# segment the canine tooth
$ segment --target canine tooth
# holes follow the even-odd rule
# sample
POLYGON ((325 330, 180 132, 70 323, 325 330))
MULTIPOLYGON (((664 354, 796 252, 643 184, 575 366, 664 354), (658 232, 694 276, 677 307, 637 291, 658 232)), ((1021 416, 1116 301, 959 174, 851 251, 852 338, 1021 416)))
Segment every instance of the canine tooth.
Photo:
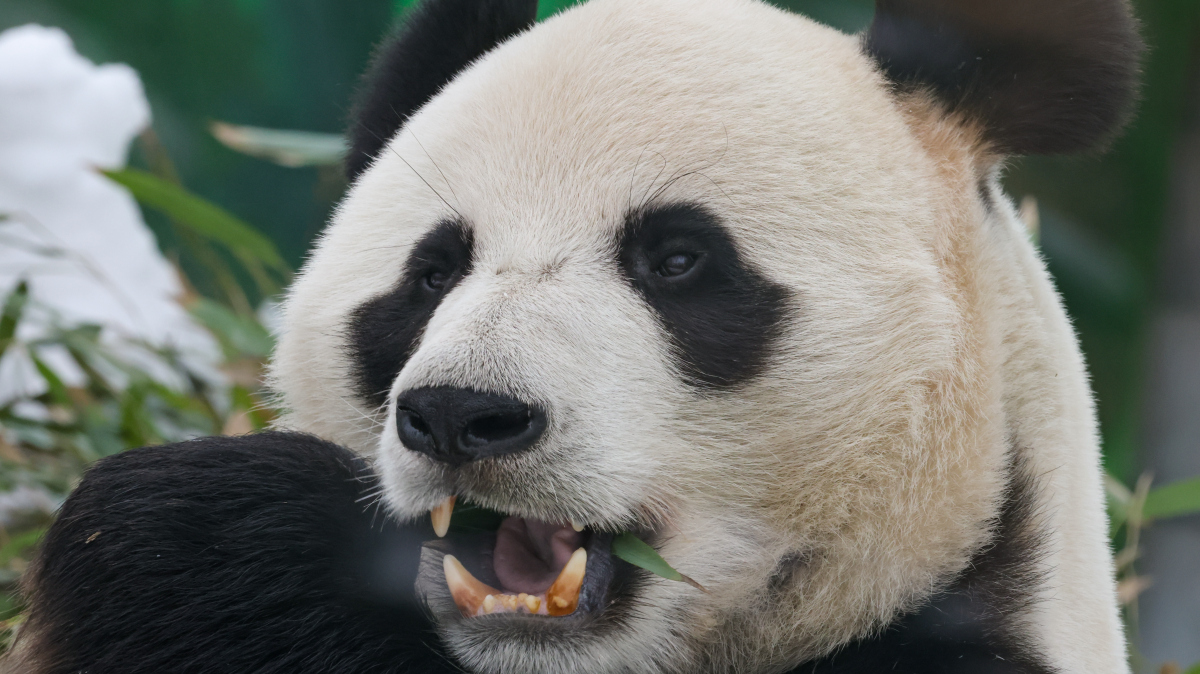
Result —
POLYGON ((541 601, 539 597, 531 595, 523 595, 523 599, 521 600, 528 612, 532 614, 536 614, 541 605, 541 601))
POLYGON ((497 607, 497 601, 495 595, 488 594, 483 601, 482 606, 484 613, 489 614, 493 613, 497 607))
POLYGON ((450 496, 440 504, 436 506, 430 511, 432 524, 436 535, 440 538, 445 537, 448 531, 450 525, 452 513, 456 500, 456 496, 450 496))
POLYGON ((455 603, 465 617, 474 617, 489 595, 497 595, 501 592, 481 582, 472 576, 455 556, 446 554, 443 561, 444 572, 448 587, 455 603))
POLYGON ((584 525, 579 524, 572 520, 571 525, 574 531, 578 533, 584 531, 584 525))
POLYGON ((575 551, 554 582, 546 592, 547 606, 548 613, 552 616, 562 616, 571 614, 577 609, 582 584, 586 570, 587 555, 585 548, 580 548, 575 551))

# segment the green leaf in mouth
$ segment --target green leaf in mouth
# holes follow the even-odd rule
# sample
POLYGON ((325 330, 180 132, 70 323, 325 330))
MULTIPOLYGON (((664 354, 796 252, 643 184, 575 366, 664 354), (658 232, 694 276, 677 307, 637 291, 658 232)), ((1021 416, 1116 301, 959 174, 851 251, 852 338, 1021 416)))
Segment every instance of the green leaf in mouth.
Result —
POLYGON ((696 581, 676 570, 661 557, 655 549, 633 534, 626 532, 615 536, 612 542, 611 549, 613 555, 631 564, 649 571, 666 579, 686 583, 706 593, 706 589, 696 581))

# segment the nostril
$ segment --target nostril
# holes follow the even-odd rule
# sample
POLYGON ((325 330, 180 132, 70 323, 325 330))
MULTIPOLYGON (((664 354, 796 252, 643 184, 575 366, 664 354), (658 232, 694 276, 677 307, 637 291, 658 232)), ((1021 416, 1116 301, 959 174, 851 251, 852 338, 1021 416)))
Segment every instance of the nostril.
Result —
POLYGON ((399 409, 397 416, 397 431, 403 445, 413 451, 428 453, 436 449, 436 443, 431 428, 420 415, 411 410, 399 409))
POLYGON ((480 447, 491 444, 520 437, 528 432, 533 424, 533 413, 527 409, 523 411, 495 414, 479 418, 469 422, 463 430, 462 439, 464 446, 473 447, 480 447))
POLYGON ((420 416, 409 411, 405 416, 405 420, 412 428, 416 432, 423 435, 432 435, 431 429, 420 416))

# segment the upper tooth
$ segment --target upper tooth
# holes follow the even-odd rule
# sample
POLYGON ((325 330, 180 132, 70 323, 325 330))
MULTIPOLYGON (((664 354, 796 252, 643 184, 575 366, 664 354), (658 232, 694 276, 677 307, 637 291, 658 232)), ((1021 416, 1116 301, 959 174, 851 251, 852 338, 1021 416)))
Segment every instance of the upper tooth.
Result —
POLYGON ((562 616, 571 614, 577 609, 582 584, 586 570, 587 555, 585 548, 580 548, 575 551, 554 582, 546 593, 547 612, 552 616, 562 616))
POLYGON ((485 600, 490 595, 501 595, 500 591, 485 584, 473 577, 453 555, 446 554, 444 558, 443 565, 447 584, 454 601, 465 617, 472 617, 477 615, 485 600))
POLYGON ((434 530, 436 534, 439 538, 444 537, 447 533, 450 525, 452 514, 456 499, 456 496, 450 496, 440 504, 431 509, 431 519, 434 530))
POLYGON ((584 525, 579 524, 572 519, 571 525, 575 532, 581 532, 585 529, 584 525))

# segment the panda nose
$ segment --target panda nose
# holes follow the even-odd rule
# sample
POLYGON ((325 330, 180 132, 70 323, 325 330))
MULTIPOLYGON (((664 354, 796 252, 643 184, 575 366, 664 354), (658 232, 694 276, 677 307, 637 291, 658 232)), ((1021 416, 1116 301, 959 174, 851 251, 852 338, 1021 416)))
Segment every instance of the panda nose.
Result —
POLYGON ((426 387, 408 391, 398 396, 396 421, 399 438, 406 448, 447 464, 459 465, 475 460, 520 452, 533 446, 546 429, 546 415, 540 409, 509 396, 451 387, 426 387))

